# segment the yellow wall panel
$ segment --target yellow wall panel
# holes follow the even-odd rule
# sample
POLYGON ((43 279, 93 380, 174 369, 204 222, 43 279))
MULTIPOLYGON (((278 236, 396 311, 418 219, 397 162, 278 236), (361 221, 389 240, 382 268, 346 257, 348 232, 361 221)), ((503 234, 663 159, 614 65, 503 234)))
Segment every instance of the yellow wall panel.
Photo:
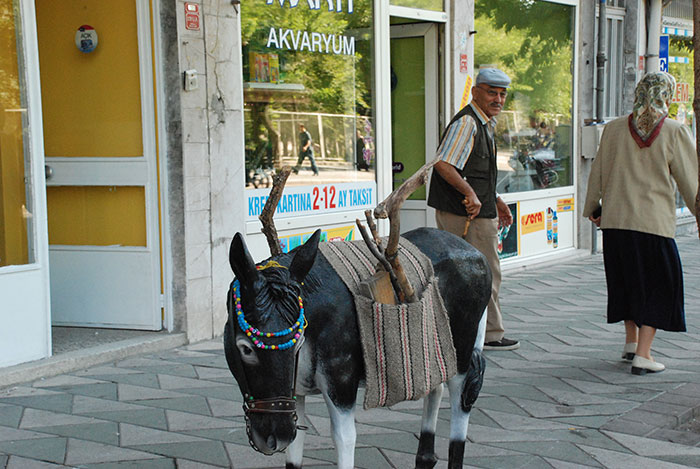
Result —
POLYGON ((49 243, 53 245, 146 246, 145 188, 133 186, 60 186, 47 188, 49 243))
POLYGON ((136 8, 134 0, 36 0, 37 28, 38 32, 44 126, 44 143, 47 156, 142 156, 143 152, 136 8), (92 53, 79 52, 75 44, 75 34, 80 25, 91 25, 98 33, 98 45, 92 53))

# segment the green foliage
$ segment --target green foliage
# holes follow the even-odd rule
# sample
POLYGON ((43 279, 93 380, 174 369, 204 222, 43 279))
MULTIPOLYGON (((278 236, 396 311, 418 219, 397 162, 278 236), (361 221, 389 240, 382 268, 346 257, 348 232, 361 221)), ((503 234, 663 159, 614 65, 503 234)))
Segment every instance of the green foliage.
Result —
POLYGON ((475 7, 475 28, 477 32, 475 51, 475 67, 490 64, 503 69, 513 80, 511 93, 516 97, 505 104, 507 109, 516 109, 532 115, 545 113, 559 115, 570 119, 572 103, 573 43, 573 8, 543 1, 513 0, 477 0, 475 7))

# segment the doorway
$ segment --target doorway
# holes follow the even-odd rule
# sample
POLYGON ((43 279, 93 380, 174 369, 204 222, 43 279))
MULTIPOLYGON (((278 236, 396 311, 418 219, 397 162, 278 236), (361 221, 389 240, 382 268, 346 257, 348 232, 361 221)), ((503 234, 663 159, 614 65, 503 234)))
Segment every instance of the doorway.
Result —
MULTIPOLYGON (((438 128, 439 90, 438 67, 438 42, 437 25, 432 22, 391 26, 391 91, 393 189, 395 189, 425 164, 434 158, 439 139, 438 128)), ((418 227, 435 226, 434 211, 426 205, 427 184, 414 192, 404 203, 401 210, 401 231, 404 232, 418 227)))
POLYGON ((52 325, 150 330, 160 330, 162 326, 157 155, 155 139, 155 113, 151 37, 151 14, 149 0, 102 0, 98 2, 67 0, 60 2, 36 0, 36 12, 40 66, 46 164, 52 325), (81 29, 96 31, 96 47, 91 52, 79 51, 76 33, 81 29))

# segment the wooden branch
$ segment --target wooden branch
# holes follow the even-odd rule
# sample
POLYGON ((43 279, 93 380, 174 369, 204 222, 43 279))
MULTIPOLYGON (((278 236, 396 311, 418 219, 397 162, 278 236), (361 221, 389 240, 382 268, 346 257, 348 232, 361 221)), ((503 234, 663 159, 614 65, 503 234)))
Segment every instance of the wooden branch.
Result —
POLYGON ((277 256, 283 254, 280 244, 277 232, 275 227, 273 218, 275 211, 283 192, 286 181, 291 172, 291 166, 285 166, 273 176, 273 185, 268 198, 259 218, 262 223, 262 227, 261 231, 265 234, 270 250, 271 256, 277 256))
POLYGON ((400 209, 403 203, 415 190, 426 182, 430 170, 439 160, 438 156, 436 158, 422 167, 395 190, 382 202, 374 209, 374 216, 377 218, 388 218, 390 223, 390 232, 388 242, 383 254, 390 263, 396 275, 407 302, 412 302, 416 301, 415 292, 407 278, 398 258, 398 246, 400 234, 400 209))
POLYGON ((384 253, 384 249, 382 245, 382 242, 377 229, 376 225, 372 216, 372 210, 365 210, 365 215, 368 226, 373 237, 379 252, 382 254, 384 253))
POLYGON ((389 262, 379 251, 374 239, 370 235, 359 219, 356 219, 356 223, 363 238, 370 251, 379 261, 384 269, 389 275, 393 289, 400 303, 404 303, 405 299, 404 293, 395 274, 391 264, 389 262))

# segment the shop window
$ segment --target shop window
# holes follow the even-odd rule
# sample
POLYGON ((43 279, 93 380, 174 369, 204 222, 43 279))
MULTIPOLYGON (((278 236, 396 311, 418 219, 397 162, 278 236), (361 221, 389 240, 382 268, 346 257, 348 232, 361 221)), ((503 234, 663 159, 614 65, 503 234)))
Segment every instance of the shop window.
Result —
POLYGON ((475 73, 482 67, 499 67, 512 78, 512 85, 504 108, 498 117, 496 140, 498 148, 498 177, 497 190, 502 193, 530 191, 573 185, 573 171, 572 152, 573 60, 575 7, 542 1, 496 0, 477 0, 475 6, 475 29, 479 32, 475 37, 475 73))
POLYGON ((0 266, 28 264, 35 262, 34 251, 35 237, 33 219, 32 188, 29 182, 32 178, 31 169, 31 154, 29 146, 29 128, 27 116, 27 105, 25 68, 20 16, 18 1, 0 2, 0 47, 3 52, 0 56, 0 75, 3 79, 0 85, 0 266))
MULTIPOLYGON (((669 117, 679 121, 688 126, 695 139, 696 126, 694 112, 692 103, 694 99, 694 61, 692 37, 684 36, 669 36, 669 67, 668 72, 676 79, 676 89, 669 110, 669 117)), ((676 198, 677 208, 681 209, 686 206, 678 192, 676 198)))
POLYGON ((372 104, 372 0, 340 0, 336 2, 321 2, 315 10, 306 1, 269 0, 243 3, 241 7, 246 167, 246 187, 249 191, 249 218, 257 217, 261 204, 252 200, 250 193, 270 187, 274 171, 287 164, 295 169, 287 181, 287 187, 308 187, 292 204, 299 209, 286 214, 305 214, 354 208, 345 198, 345 206, 341 197, 341 185, 349 184, 361 189, 376 188, 375 170, 376 166, 374 126, 372 104))
POLYGON ((443 0, 390 0, 390 4, 395 6, 399 6, 413 8, 435 11, 444 11, 443 0))

